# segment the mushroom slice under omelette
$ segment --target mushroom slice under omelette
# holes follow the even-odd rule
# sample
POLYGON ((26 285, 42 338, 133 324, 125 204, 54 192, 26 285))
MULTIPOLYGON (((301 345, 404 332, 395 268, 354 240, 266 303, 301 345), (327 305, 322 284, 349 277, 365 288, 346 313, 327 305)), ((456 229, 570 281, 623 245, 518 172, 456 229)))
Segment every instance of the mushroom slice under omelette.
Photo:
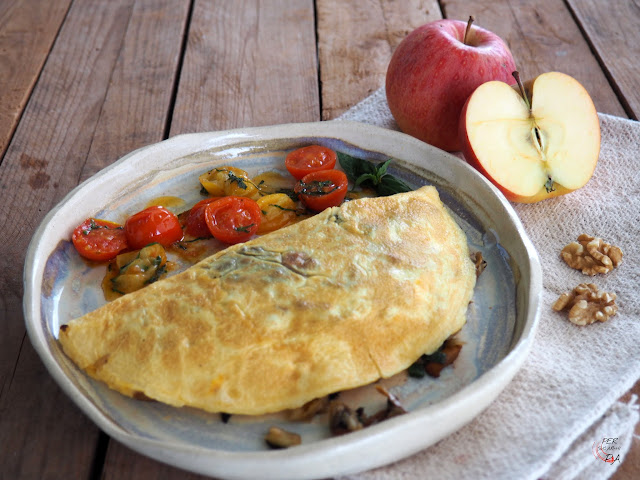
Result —
POLYGON ((67 355, 90 375, 127 396, 142 395, 175 406, 191 406, 213 412, 256 415, 298 407, 315 398, 389 377, 409 367, 422 354, 435 352, 448 337, 462 328, 476 279, 465 236, 441 202, 435 187, 424 187, 413 192, 351 201, 276 232, 224 249, 180 273, 122 297, 61 327, 59 338, 67 355))

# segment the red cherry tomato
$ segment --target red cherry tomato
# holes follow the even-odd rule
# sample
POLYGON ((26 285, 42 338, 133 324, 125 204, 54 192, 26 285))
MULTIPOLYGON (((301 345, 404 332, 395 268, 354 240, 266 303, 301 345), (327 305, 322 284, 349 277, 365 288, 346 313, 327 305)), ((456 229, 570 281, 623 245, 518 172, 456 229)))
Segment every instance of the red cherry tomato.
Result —
POLYGON ((198 202, 192 207, 187 216, 185 226, 185 233, 196 238, 207 238, 212 236, 205 220, 204 210, 208 204, 220 198, 221 197, 209 197, 198 202))
POLYGON ((85 258, 95 261, 108 261, 114 258, 121 252, 128 248, 127 239, 123 227, 117 223, 93 218, 88 218, 75 229, 72 235, 72 241, 79 254, 85 258))
POLYGON ((305 205, 310 209, 316 211, 321 211, 329 207, 341 205, 346 195, 348 187, 348 180, 344 172, 337 170, 321 171, 313 172, 303 177, 296 185, 294 190, 305 205))
POLYGON ((285 159, 285 165, 288 171, 298 180, 302 179, 306 175, 315 171, 330 170, 335 167, 337 156, 335 152, 329 148, 318 145, 313 145, 300 148, 289 153, 285 159))
POLYGON ((228 196, 219 199, 206 205, 204 212, 205 220, 212 235, 217 239, 225 243, 232 244, 243 242, 247 240, 256 233, 261 221, 261 210, 256 201, 246 197, 228 196))
POLYGON ((125 231, 129 247, 133 249, 140 249, 151 243, 155 242, 165 246, 169 245, 182 239, 183 235, 182 229, 177 216, 165 208, 160 206, 151 206, 129 217, 125 223, 125 231))

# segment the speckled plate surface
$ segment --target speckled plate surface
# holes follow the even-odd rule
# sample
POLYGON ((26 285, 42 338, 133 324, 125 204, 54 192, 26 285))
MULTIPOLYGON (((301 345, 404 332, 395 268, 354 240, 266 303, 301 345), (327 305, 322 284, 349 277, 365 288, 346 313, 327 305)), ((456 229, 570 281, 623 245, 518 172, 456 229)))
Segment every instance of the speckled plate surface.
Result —
MULTIPOLYGON (((542 280, 539 259, 512 207, 491 184, 461 160, 404 134, 358 123, 331 121, 183 135, 132 152, 74 189, 47 215, 36 232, 28 250, 24 274, 25 289, 24 306, 27 329, 32 342, 52 376, 80 408, 106 433, 138 452, 179 467, 212 476, 240 479, 288 479, 323 478, 366 470, 398 460, 427 447, 470 421, 496 398, 520 368, 532 344, 536 328, 542 280), (391 171, 413 186, 432 184, 467 235, 472 251, 480 250, 489 265, 479 279, 465 326, 458 336, 465 343, 454 367, 445 369, 439 378, 412 379, 404 373, 383 381, 386 387, 399 398, 410 413, 343 436, 331 437, 322 414, 310 422, 289 422, 283 414, 256 417, 234 416, 225 424, 217 414, 130 399, 87 377, 65 356, 56 338, 60 325, 104 303, 100 283, 105 271, 82 262, 68 240, 74 227, 90 216, 119 221, 143 208, 149 200, 161 196, 178 196, 187 202, 184 210, 200 199, 197 176, 215 166, 233 164, 254 175, 266 170, 282 170, 286 151, 316 142, 352 155, 377 162, 393 158, 391 171), (285 450, 268 450, 262 438, 272 424, 302 434, 302 445, 285 450)), ((343 399, 372 413, 386 401, 371 385, 343 394, 343 399)))

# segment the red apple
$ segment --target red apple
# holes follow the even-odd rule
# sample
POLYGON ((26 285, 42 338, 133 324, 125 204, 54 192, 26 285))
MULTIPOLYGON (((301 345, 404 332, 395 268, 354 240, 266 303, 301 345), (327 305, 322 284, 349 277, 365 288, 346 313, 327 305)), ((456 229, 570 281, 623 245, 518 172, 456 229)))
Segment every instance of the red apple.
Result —
POLYGON ((411 32, 396 49, 389 64, 386 77, 386 95, 390 110, 400 129, 404 132, 444 150, 457 151, 461 147, 457 132, 460 113, 466 100, 479 85, 490 80, 510 81, 515 65, 511 52, 503 40, 495 34, 479 27, 471 26, 472 16, 468 22, 446 19, 428 23, 411 32))
POLYGON ((494 81, 485 83, 476 89, 466 102, 460 118, 459 129, 463 154, 466 160, 499 188, 510 201, 530 203, 568 193, 585 185, 593 174, 598 160, 600 148, 600 132, 599 119, 591 97, 579 82, 566 74, 557 72, 544 73, 522 86, 516 71, 514 73, 519 85, 513 87, 503 82, 494 81))

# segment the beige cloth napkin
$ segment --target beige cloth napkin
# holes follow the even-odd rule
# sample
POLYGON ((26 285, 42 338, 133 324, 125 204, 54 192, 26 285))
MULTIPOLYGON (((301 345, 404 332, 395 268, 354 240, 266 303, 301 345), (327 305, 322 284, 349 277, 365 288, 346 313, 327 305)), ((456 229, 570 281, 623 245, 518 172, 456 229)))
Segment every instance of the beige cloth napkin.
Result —
MULTIPOLYGON (((446 478, 465 479, 539 479, 608 478, 619 466, 630 446, 639 415, 635 397, 628 405, 617 400, 640 378, 640 156, 640 123, 600 113, 602 133, 601 154, 594 176, 585 187, 568 195, 530 205, 513 204, 541 258, 544 276, 540 323, 532 351, 520 372, 493 404, 468 425, 429 448, 409 458, 375 470, 347 477, 354 480, 446 478), (600 289, 618 294, 619 313, 607 322, 581 327, 571 324, 564 315, 553 311, 550 307, 560 294, 585 281, 595 283, 600 289), (624 250, 623 262, 617 269, 604 276, 588 277, 566 266, 558 253, 581 233, 599 236, 624 250), (615 438, 620 460, 611 464, 597 459, 591 449, 604 438, 615 438)), ((388 108, 384 89, 380 89, 344 114, 339 119, 358 121, 398 130, 388 108)))

